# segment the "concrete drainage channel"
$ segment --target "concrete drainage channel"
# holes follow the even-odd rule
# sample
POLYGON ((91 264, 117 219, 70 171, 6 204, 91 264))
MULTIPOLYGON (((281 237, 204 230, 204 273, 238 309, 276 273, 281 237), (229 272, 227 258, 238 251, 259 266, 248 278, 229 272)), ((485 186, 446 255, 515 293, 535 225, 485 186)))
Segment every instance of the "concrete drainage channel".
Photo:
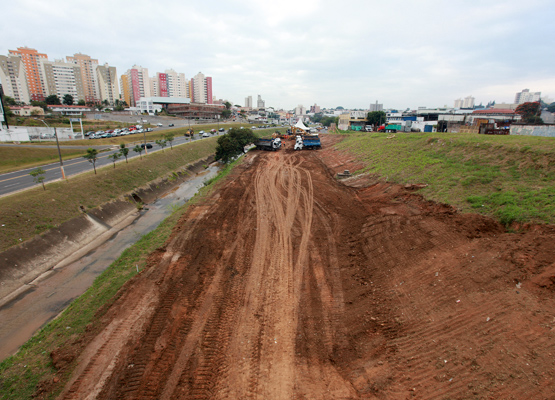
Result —
MULTIPOLYGON (((84 228, 75 230, 72 237, 59 233, 53 238, 44 237, 35 239, 44 242, 59 240, 58 245, 43 249, 42 255, 36 253, 32 259, 19 261, 0 271, 1 290, 0 311, 0 361, 12 354, 42 326, 61 312, 74 299, 83 293, 104 270, 127 248, 134 244, 138 239, 156 228, 177 207, 182 205, 195 195, 205 182, 217 174, 219 167, 214 163, 205 169, 202 164, 207 164, 210 160, 203 160, 188 170, 198 172, 178 185, 156 184, 155 188, 166 186, 165 194, 156 193, 152 187, 131 195, 132 199, 120 205, 120 214, 105 205, 103 215, 92 213, 85 213, 72 224, 84 228), (67 247, 63 259, 49 266, 45 263, 56 258, 54 254, 59 256, 60 242, 62 247, 67 247), (88 243, 84 242, 83 236, 88 236, 88 243), (28 261, 28 266, 23 265, 28 261), (91 241, 91 235, 95 235, 91 241)), ((4 262, 15 258, 18 254, 2 254, 4 262)), ((18 251, 26 250, 23 245, 18 251)))

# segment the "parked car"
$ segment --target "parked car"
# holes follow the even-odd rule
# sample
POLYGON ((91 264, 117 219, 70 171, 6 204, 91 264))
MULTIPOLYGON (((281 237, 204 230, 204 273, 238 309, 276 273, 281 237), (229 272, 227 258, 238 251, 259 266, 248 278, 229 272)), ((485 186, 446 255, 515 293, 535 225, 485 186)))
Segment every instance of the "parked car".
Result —
POLYGON ((96 133, 93 131, 88 131, 90 132, 86 132, 85 135, 86 136, 94 135, 96 133))
POLYGON ((145 132, 151 132, 154 130, 151 128, 147 128, 146 127, 145 132))
MULTIPOLYGON (((146 148, 149 149, 153 148, 152 144, 150 143, 146 143, 146 148)), ((141 143, 140 147, 144 149, 145 148, 145 144, 143 143, 141 143)))

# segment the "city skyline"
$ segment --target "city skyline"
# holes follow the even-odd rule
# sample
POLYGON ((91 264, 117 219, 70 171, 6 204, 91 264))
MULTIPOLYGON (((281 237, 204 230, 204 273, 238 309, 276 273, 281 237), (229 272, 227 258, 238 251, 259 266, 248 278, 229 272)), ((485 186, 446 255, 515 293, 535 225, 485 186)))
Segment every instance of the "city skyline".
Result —
POLYGON ((262 93, 267 106, 292 110, 298 104, 319 104, 323 107, 365 108, 377 99, 387 108, 407 108, 452 106, 454 100, 472 95, 477 103, 511 103, 516 93, 526 88, 543 93, 542 97, 555 98, 555 78, 551 67, 554 55, 548 42, 555 30, 548 12, 550 1, 532 0, 525 4, 515 1, 493 1, 480 5, 459 0, 447 3, 436 0, 424 0, 418 3, 400 0, 379 4, 354 0, 348 2, 343 15, 335 3, 323 0, 311 0, 298 4, 288 0, 280 7, 248 0, 237 3, 215 1, 200 4, 186 4, 169 0, 166 7, 157 8, 144 1, 99 2, 70 7, 75 4, 65 0, 55 0, 45 3, 34 0, 7 3, 3 8, 6 16, 0 29, 3 39, 0 45, 0 54, 7 55, 10 50, 25 46, 47 54, 50 60, 61 59, 77 53, 87 54, 101 65, 106 63, 117 68, 119 76, 135 64, 158 73, 170 68, 185 73, 189 79, 199 71, 215 79, 214 95, 240 105, 247 95, 262 93), (146 35, 121 34, 127 27, 139 28, 146 35))

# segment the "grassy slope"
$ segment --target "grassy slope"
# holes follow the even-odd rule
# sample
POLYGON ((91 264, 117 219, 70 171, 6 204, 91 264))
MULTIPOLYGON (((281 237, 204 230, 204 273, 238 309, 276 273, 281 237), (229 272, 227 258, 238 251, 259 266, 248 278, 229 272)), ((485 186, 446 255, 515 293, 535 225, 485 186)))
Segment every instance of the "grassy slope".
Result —
POLYGON ((491 136, 471 134, 436 133, 399 133, 388 139, 389 134, 377 133, 348 134, 349 137, 337 147, 355 154, 367 167, 362 172, 374 173, 391 181, 401 183, 424 183, 430 185, 420 191, 427 198, 451 204, 465 212, 477 212, 495 217, 506 225, 515 222, 555 223, 555 187, 552 182, 555 177, 555 138, 515 136, 491 136))
POLYGON ((214 153, 216 145, 216 138, 210 138, 175 147, 171 149, 167 148, 162 152, 152 153, 139 159, 133 159, 126 163, 118 163, 115 170, 111 165, 98 170, 97 176, 91 172, 72 177, 65 182, 55 182, 46 185, 46 191, 38 187, 6 197, 0 198, 0 234, 0 252, 52 227, 60 224, 80 214, 79 205, 89 209, 96 207, 155 179, 166 175, 188 163, 198 160, 214 153))
MULTIPOLYGON (((18 147, 0 147, 0 173, 5 173, 38 166, 53 162, 59 162, 59 157, 58 152, 56 148, 40 148, 18 147)), ((63 160, 81 156, 87 152, 83 150, 73 149, 62 149, 61 151, 63 160)))
MULTIPOLYGON (((92 286, 81 296, 77 299, 56 319, 50 322, 23 346, 18 353, 0 363, 0 399, 4 400, 13 399, 30 399, 35 392, 37 385, 40 381, 52 381, 56 373, 51 361, 50 353, 65 344, 77 340, 89 324, 94 324, 95 318, 100 316, 117 297, 117 292, 123 284, 137 274, 135 266, 138 265, 140 271, 144 266, 148 255, 156 249, 162 246, 169 237, 173 228, 179 219, 190 205, 200 201, 211 192, 215 184, 231 170, 232 166, 228 166, 192 199, 182 207, 177 210, 156 229, 143 237, 134 245, 128 249, 106 270, 97 278, 92 286)), ((69 377, 69 372, 61 378, 63 384, 69 377)))

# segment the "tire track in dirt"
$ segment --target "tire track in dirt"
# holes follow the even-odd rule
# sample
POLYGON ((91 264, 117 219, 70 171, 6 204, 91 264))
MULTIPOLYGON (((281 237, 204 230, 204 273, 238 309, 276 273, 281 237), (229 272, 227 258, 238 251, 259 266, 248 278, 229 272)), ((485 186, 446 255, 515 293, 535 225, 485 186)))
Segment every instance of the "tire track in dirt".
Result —
POLYGON ((228 364, 240 366, 227 376, 234 384, 226 394, 231 398, 241 398, 288 399, 292 397, 295 378, 295 336, 297 327, 302 277, 308 254, 307 250, 312 224, 313 192, 310 175, 293 165, 291 160, 278 157, 267 157, 265 165, 258 170, 255 179, 257 230, 253 261, 245 288, 245 306, 238 317, 237 331, 233 334, 231 346, 232 352, 228 358, 228 364), (292 233, 295 224, 301 236, 294 239, 292 233))

